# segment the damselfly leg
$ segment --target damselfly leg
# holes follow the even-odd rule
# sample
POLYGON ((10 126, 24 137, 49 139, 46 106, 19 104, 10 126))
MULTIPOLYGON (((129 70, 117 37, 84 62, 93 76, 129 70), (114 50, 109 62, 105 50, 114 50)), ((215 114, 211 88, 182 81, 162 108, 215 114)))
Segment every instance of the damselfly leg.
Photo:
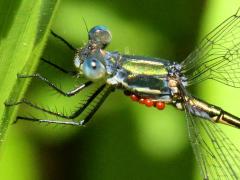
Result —
POLYGON ((81 115, 82 112, 86 110, 89 106, 95 99, 95 98, 100 97, 98 98, 96 103, 87 115, 84 120, 79 121, 79 123, 78 123, 74 121, 64 121, 50 120, 46 120, 35 118, 26 117, 18 116, 17 119, 28 120, 33 121, 46 122, 60 124, 79 125, 81 124, 82 125, 88 122, 97 110, 107 97, 113 90, 114 89, 109 87, 105 90, 103 89, 107 86, 104 84, 98 88, 87 100, 87 101, 82 104, 81 107, 70 115, 66 115, 63 113, 56 112, 46 109, 35 104, 34 104, 26 99, 22 99, 21 101, 14 103, 5 103, 6 106, 14 106, 22 104, 24 104, 33 108, 49 114, 58 117, 70 120, 74 120, 76 118, 81 115), (102 93, 102 95, 99 94, 102 93))
POLYGON ((51 29, 51 34, 56 38, 58 39, 66 45, 71 51, 75 52, 76 50, 77 49, 66 40, 64 38, 57 34, 52 30, 51 29))
POLYGON ((72 90, 65 92, 60 88, 56 86, 56 85, 51 82, 46 78, 39 74, 27 75, 23 75, 19 74, 18 77, 19 78, 23 78, 21 79, 28 78, 32 78, 37 79, 47 84, 47 85, 55 90, 62 95, 67 96, 65 97, 70 97, 77 94, 78 93, 85 88, 92 84, 92 82, 90 81, 86 81, 88 82, 79 85, 75 88, 72 90))
MULTIPOLYGON (((66 70, 67 69, 61 67, 46 59, 42 57, 41 56, 41 61, 42 61, 61 71, 64 73, 72 75, 76 75, 77 73, 76 71, 72 71, 66 70)), ((72 45, 66 40, 64 38, 57 34, 52 30, 51 29, 51 34, 57 39, 66 45, 69 49, 75 53, 76 49, 73 45, 72 45)))
POLYGON ((56 69, 57 69, 62 72, 73 76, 77 74, 77 72, 75 71, 66 70, 66 69, 59 66, 50 61, 45 59, 46 58, 41 58, 41 62, 42 60, 43 62, 48 64, 56 69))
MULTIPOLYGON (((55 112, 37 105, 28 100, 24 98, 17 102, 6 102, 5 105, 8 106, 14 106, 22 104, 24 104, 33 108, 44 112, 54 116, 66 119, 72 121, 63 121, 53 120, 41 119, 32 117, 28 117, 18 116, 17 119, 33 121, 45 122, 50 123, 60 124, 77 125, 77 126, 82 125, 89 121, 94 114, 112 90, 112 88, 107 88, 106 92, 104 89, 106 85, 106 84, 103 84, 90 96, 89 97, 77 110, 70 115, 67 115, 63 113, 59 112, 55 112), (78 117, 95 99, 99 94, 99 98, 99 99, 84 119, 84 120, 77 121, 79 122, 74 121, 74 118, 78 117), (100 95, 103 90, 105 92, 100 96, 100 95)), ((24 75, 20 74, 17 77, 21 79, 28 78, 32 78, 37 79, 43 82, 60 94, 64 96, 69 97, 73 96, 79 93, 79 92, 87 87, 92 84, 92 81, 88 81, 84 83, 79 85, 75 88, 72 90, 66 92, 64 91, 46 78, 39 74, 28 75, 24 75)), ((43 58, 41 58, 41 60, 48 64, 64 73, 72 75, 76 75, 76 72, 67 70, 43 58)), ((51 32, 52 35, 57 38, 66 45, 72 50, 75 51, 75 48, 63 38, 52 31, 51 32)))
MULTIPOLYGON (((17 119, 20 120, 20 119, 30 121, 34 121, 47 123, 56 124, 68 125, 77 126, 82 126, 84 125, 92 119, 92 117, 102 104, 108 96, 113 90, 112 88, 108 88, 104 93, 99 99, 99 101, 95 104, 93 109, 91 109, 87 116, 82 120, 78 121, 74 121, 73 119, 79 116, 89 105, 97 95, 96 94, 98 93, 96 93, 88 100, 86 104, 78 110, 71 115, 69 116, 67 116, 57 113, 53 115, 63 117, 66 119, 72 120, 70 121, 63 121, 46 119, 42 119, 26 117, 18 116, 17 119)), ((52 114, 54 112, 46 111, 45 109, 41 108, 35 106, 35 107, 29 104, 31 106, 45 112, 52 114)), ((99 91, 98 94, 100 93, 99 91)))

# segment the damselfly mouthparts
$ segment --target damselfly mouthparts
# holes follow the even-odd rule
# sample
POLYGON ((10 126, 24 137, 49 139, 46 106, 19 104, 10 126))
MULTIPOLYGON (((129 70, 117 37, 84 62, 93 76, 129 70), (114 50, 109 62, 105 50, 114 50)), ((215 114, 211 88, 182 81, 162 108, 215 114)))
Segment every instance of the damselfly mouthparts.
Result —
POLYGON ((18 78, 36 78, 42 81, 64 96, 72 96, 84 89, 99 81, 103 83, 88 99, 81 107, 70 115, 66 115, 62 113, 50 111, 34 104, 26 99, 13 103, 6 103, 7 106, 25 104, 49 114, 67 119, 64 121, 18 116, 17 119, 59 124, 80 126, 86 124, 91 118, 107 97, 114 89, 121 89, 135 101, 137 101, 148 106, 154 106, 159 109, 164 109, 165 104, 172 105, 178 109, 185 111, 187 117, 190 140, 204 179, 240 179, 240 152, 236 146, 228 139, 217 125, 219 123, 230 125, 240 129, 240 118, 237 117, 225 111, 221 108, 194 97, 187 91, 187 87, 201 82, 208 79, 211 79, 236 88, 240 88, 240 15, 237 13, 227 19, 204 38, 197 49, 193 52, 181 63, 172 62, 167 60, 138 56, 127 55, 116 52, 110 52, 105 50, 112 38, 110 31, 105 26, 97 26, 93 28, 88 32, 89 40, 87 44, 83 47, 76 49, 70 44, 52 31, 52 34, 66 44, 71 50, 75 51, 74 64, 77 70, 70 72, 42 58, 42 60, 63 72, 78 76, 84 76, 88 81, 80 85, 69 92, 65 92, 39 74, 27 75, 18 75, 18 78), (97 102, 91 109, 84 120, 74 121, 97 98, 97 102))

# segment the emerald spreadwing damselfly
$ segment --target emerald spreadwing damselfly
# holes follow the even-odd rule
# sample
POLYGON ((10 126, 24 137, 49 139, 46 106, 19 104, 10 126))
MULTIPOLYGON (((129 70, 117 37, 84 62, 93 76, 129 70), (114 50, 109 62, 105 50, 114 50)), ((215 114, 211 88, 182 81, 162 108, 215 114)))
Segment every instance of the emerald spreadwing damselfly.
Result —
POLYGON ((222 23, 208 34, 203 39, 197 48, 182 62, 178 63, 162 59, 121 54, 118 52, 112 52, 105 50, 112 38, 110 31, 105 26, 94 26, 88 33, 89 40, 82 48, 75 48, 60 36, 53 32, 52 35, 59 39, 75 52, 75 56, 73 59, 75 70, 69 71, 43 58, 41 60, 61 71, 77 78, 85 76, 86 82, 79 85, 71 91, 66 92, 44 77, 40 74, 27 75, 19 74, 17 78, 34 78, 40 80, 64 96, 70 97, 95 84, 101 82, 99 86, 76 111, 69 115, 62 113, 49 110, 39 106, 24 98, 17 102, 7 102, 5 106, 12 106, 24 104, 49 114, 65 119, 66 120, 43 119, 39 118, 18 116, 17 120, 25 120, 66 125, 83 126, 89 121, 111 92, 117 89, 123 90, 125 94, 133 100, 150 107, 152 106, 158 109, 164 109, 165 105, 172 105, 177 109, 185 112, 189 131, 189 138, 203 177, 205 179, 240 179, 240 152, 234 144, 223 132, 218 126, 219 123, 232 126, 236 128, 240 128, 240 119, 217 106, 210 104, 191 95, 187 88, 209 79, 217 81, 231 87, 240 88, 240 16, 238 11, 222 23), (90 107, 90 109, 84 119, 77 118, 90 107))

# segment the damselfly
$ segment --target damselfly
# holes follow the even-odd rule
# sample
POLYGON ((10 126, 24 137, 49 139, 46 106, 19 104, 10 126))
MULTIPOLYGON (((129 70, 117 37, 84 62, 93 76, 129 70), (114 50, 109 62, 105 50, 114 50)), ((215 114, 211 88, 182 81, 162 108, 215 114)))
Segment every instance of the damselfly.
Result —
POLYGON ((82 90, 100 81, 102 83, 80 108, 70 115, 52 111, 36 105, 26 99, 13 103, 6 103, 7 106, 25 104, 49 114, 66 119, 64 121, 18 116, 17 119, 67 125, 81 126, 87 123, 108 96, 114 89, 118 89, 122 90, 135 101, 139 102, 148 106, 152 106, 163 110, 166 104, 174 106, 176 109, 185 111, 188 124, 189 136, 197 161, 199 164, 204 179, 240 179, 240 152, 236 146, 229 140, 216 124, 220 123, 232 126, 236 128, 240 128, 240 118, 237 117, 225 111, 221 108, 194 97, 187 91, 187 87, 197 84, 208 79, 211 79, 232 87, 240 88, 240 17, 238 12, 227 19, 204 38, 196 50, 191 53, 182 63, 178 63, 156 58, 128 55, 108 51, 104 50, 111 41, 112 37, 110 32, 105 26, 97 26, 92 28, 88 33, 89 40, 85 46, 76 49, 60 36, 52 32, 54 36, 66 44, 71 50, 75 51, 75 56, 73 60, 76 71, 70 72, 47 60, 42 58, 43 61, 51 65, 64 73, 69 73, 78 78, 83 76, 88 80, 84 83, 79 85, 69 92, 65 92, 52 83, 46 78, 39 74, 27 75, 18 75, 18 78, 35 78, 41 80, 62 95, 70 97, 78 93, 82 90), (96 102, 83 120, 76 120, 94 101, 96 102))

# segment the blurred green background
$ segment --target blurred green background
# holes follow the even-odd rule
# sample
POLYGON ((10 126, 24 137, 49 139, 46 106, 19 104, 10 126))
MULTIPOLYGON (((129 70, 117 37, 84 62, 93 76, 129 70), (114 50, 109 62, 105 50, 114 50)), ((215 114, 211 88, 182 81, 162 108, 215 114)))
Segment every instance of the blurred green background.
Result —
MULTIPOLYGON (((51 180, 56 179, 114 180, 185 179, 201 179, 197 167, 191 147, 188 142, 187 135, 186 121, 183 113, 169 106, 163 111, 159 111, 154 108, 148 108, 133 102, 120 91, 116 91, 111 95, 86 127, 67 127, 27 122, 20 122, 12 126, 8 135, 0 165, 0 179, 22 180, 39 179, 51 180)), ((124 53, 163 58, 180 62, 192 51, 201 37, 229 16, 236 12, 238 6, 237 1, 215 0, 208 1, 198 0, 174 0, 170 1, 158 0, 131 0, 62 0, 55 17, 52 29, 70 42, 77 48, 87 41, 87 32, 84 20, 89 28, 96 25, 106 25, 112 31, 113 39, 108 50, 124 53)), ((78 105, 83 98, 83 94, 71 98, 61 97, 42 83, 34 80, 25 96, 37 104, 63 111, 69 112, 78 105)), ((234 90, 217 83, 205 82, 195 89, 194 94, 222 107, 236 115, 240 115, 235 99, 240 97, 239 90, 234 90)), ((73 68, 72 63, 73 53, 63 44, 50 35, 43 57, 69 69, 73 68)), ((37 71, 65 89, 70 90, 77 83, 74 79, 55 70, 41 62, 37 71)), ((31 115, 46 118, 46 116, 23 105, 18 114, 31 115)), ((226 128, 227 133, 237 143, 240 138, 235 130, 231 128, 226 128)))

